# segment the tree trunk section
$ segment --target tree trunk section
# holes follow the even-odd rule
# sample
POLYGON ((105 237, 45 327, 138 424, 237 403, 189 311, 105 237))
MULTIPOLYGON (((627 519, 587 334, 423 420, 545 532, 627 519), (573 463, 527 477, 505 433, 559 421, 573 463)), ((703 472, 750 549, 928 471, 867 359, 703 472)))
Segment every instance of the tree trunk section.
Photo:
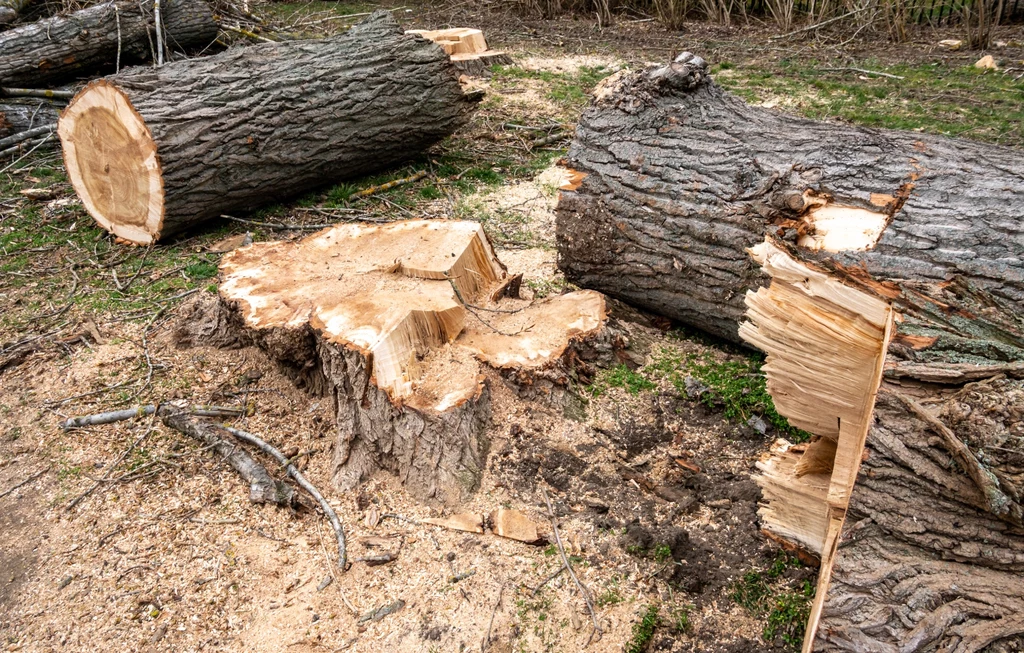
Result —
POLYGON ((58 119, 59 109, 49 101, 42 100, 24 101, 7 100, 0 102, 0 138, 23 132, 33 128, 48 125, 55 125, 58 119))
POLYGON ((703 68, 677 63, 672 67, 607 80, 582 118, 568 156, 568 165, 586 176, 577 190, 563 193, 558 208, 557 234, 560 266, 570 280, 738 342, 737 326, 744 313, 744 294, 768 281, 744 250, 763 241, 766 234, 784 228, 790 241, 814 236, 814 217, 842 208, 859 209, 866 223, 876 218, 887 225, 870 251, 823 253, 842 266, 864 265, 871 277, 941 281, 955 275, 1014 303, 1024 301, 1024 263, 1019 256, 1024 230, 1018 207, 1024 203, 1024 158, 1018 150, 963 140, 806 120, 748 105, 714 85, 703 68))
POLYGON ((607 79, 584 115, 568 159, 582 181, 563 191, 557 211, 558 261, 569 278, 719 335, 763 349, 768 389, 779 412, 814 438, 799 446, 779 439, 758 465, 763 497, 760 515, 764 531, 821 558, 821 572, 803 651, 1009 651, 1022 644, 1024 588, 1024 332, 1024 226, 1015 207, 1024 204, 1024 158, 1015 150, 966 141, 808 121, 749 106, 712 84, 703 60, 685 53, 671 65, 607 79))
POLYGON ((480 95, 463 92, 449 58, 440 47, 420 37, 404 34, 389 13, 380 12, 340 36, 322 40, 261 44, 152 69, 136 69, 90 84, 72 101, 58 126, 69 176, 84 205, 101 226, 132 242, 149 243, 226 212, 249 210, 339 180, 367 174, 413 158, 466 123, 480 95))
MULTIPOLYGON (((115 72, 120 47, 120 66, 153 59, 155 45, 152 0, 144 2, 118 2, 98 4, 66 15, 54 16, 0 33, 0 86, 42 88, 64 83, 94 72, 115 72)), ((167 47, 180 52, 198 51, 210 46, 217 37, 218 29, 208 5, 202 0, 171 0, 161 4, 161 21, 165 31, 167 47)))
POLYGON ((472 222, 411 220, 379 226, 342 224, 297 242, 258 243, 232 252, 221 263, 220 301, 198 306, 184 319, 178 340, 190 344, 259 346, 301 386, 318 395, 330 397, 335 409, 338 434, 334 454, 334 482, 349 490, 379 471, 395 475, 413 496, 456 506, 477 488, 488 451, 490 420, 490 378, 499 375, 532 393, 541 387, 566 387, 571 376, 587 374, 586 349, 604 338, 604 297, 592 291, 580 291, 535 302, 505 298, 491 299, 508 277, 479 224, 472 222))

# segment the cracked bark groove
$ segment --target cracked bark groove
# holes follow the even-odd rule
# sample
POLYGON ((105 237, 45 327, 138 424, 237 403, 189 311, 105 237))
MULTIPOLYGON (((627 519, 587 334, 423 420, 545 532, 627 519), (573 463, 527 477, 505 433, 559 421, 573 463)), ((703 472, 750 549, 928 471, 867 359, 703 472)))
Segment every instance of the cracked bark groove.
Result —
MULTIPOLYGON (((99 71, 115 72, 120 32, 121 66, 151 60, 153 29, 152 0, 142 1, 107 2, 68 14, 55 16, 0 32, 0 86, 43 88, 68 82, 87 74, 99 71)), ((169 47, 176 51, 185 52, 199 51, 211 45, 217 37, 218 29, 209 7, 201 0, 172 0, 162 3, 162 21, 169 47)))
POLYGON ((488 449, 491 380, 497 378, 531 396, 548 395, 555 402, 571 379, 592 373, 584 359, 607 344, 604 298, 594 291, 579 291, 535 302, 507 298, 489 299, 507 276, 478 222, 412 220, 379 226, 346 223, 297 241, 258 243, 234 251, 223 258, 218 301, 196 304, 184 318, 177 337, 182 344, 261 347, 301 388, 331 399, 336 413, 337 437, 334 454, 334 483, 349 490, 380 470, 397 476, 413 496, 454 505, 466 499, 478 486, 488 449))
POLYGON ((570 280, 765 351, 768 388, 780 412, 816 437, 809 446, 778 441, 757 466, 764 496, 760 516, 766 533, 821 557, 818 590, 804 645, 804 651, 1013 651, 1024 645, 1024 492, 1024 220, 1024 158, 1016 150, 960 140, 810 121, 749 106, 714 85, 701 58, 686 53, 670 65, 616 76, 602 83, 579 126, 567 160, 579 182, 563 190, 557 210, 558 262, 570 280))
POLYGON ((169 63, 157 69, 134 69, 90 84, 76 96, 60 119, 59 132, 70 179, 87 209, 100 225, 133 242, 148 243, 224 213, 249 210, 333 181, 363 175, 410 159, 464 125, 479 99, 479 93, 464 93, 450 60, 440 47, 418 36, 404 34, 389 13, 379 11, 344 34, 329 39, 258 44, 199 59, 169 63))

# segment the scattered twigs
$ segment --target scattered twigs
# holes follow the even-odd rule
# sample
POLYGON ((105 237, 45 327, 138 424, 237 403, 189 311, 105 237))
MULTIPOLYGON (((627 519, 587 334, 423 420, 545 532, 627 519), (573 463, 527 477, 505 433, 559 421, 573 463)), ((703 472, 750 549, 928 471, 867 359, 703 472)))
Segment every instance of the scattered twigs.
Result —
POLYGON ((352 194, 350 199, 363 199, 377 193, 386 191, 402 185, 413 183, 422 179, 427 176, 426 170, 421 170, 407 177, 394 180, 378 185, 372 186, 352 194))
POLYGON ((346 542, 343 528, 335 511, 317 489, 291 464, 289 460, 282 452, 251 433, 225 426, 222 428, 237 438, 255 446, 265 453, 276 459, 284 468, 288 475, 294 479, 296 483, 312 496, 320 505, 335 531, 338 545, 338 567, 344 573, 347 561, 346 552, 346 542))
MULTIPOLYGON (((319 224, 291 224, 276 222, 265 222, 249 220, 235 217, 228 215, 220 215, 221 218, 254 226, 263 227, 275 230, 318 230, 335 226, 335 223, 319 224)), ((363 219, 361 217, 352 219, 363 219)))
MULTIPOLYGON (((23 155, 2 169, 0 169, 0 173, 5 172, 24 159, 33 153, 43 145, 51 140, 54 134, 52 132, 35 142, 34 146, 23 155)), ((7 149, 9 150, 0 151, 0 156, 6 156, 7 154, 12 153, 12 149, 7 149)))
POLYGON ((220 28, 237 33, 251 39, 271 43, 277 42, 272 39, 260 35, 239 26, 234 26, 222 24, 220 28))
POLYGON ((9 97, 34 97, 56 99, 71 99, 75 96, 75 91, 71 91, 40 89, 6 88, 0 88, 0 96, 9 97))
POLYGON ((250 484, 250 501, 254 503, 270 503, 290 507, 298 505, 298 498, 293 488, 286 483, 275 481, 261 464, 236 444, 223 439, 217 434, 217 430, 231 430, 200 421, 185 411, 176 407, 164 405, 158 412, 166 426, 210 447, 224 458, 227 463, 246 481, 250 484))
MULTIPOLYGON (((159 408, 155 405, 142 405, 135 408, 123 410, 106 412, 70 418, 61 423, 60 427, 64 430, 89 426, 108 424, 154 414, 159 408)), ((186 412, 191 415, 201 417, 232 417, 239 416, 243 413, 242 409, 214 406, 208 407, 194 407, 186 412)))
POLYGON ((71 510, 103 484, 112 480, 111 474, 130 454, 139 444, 153 432, 153 428, 149 426, 141 436, 134 441, 108 469, 107 474, 102 478, 94 481, 94 485, 73 500, 65 509, 69 511, 71 510))
POLYGON ((583 598, 585 602, 593 622, 593 631, 584 646, 588 646, 596 633, 599 637, 603 632, 599 624, 593 602, 589 592, 578 578, 573 569, 564 548, 560 535, 555 514, 546 490, 541 486, 541 492, 545 501, 555 540, 563 564, 583 598))
POLYGON ((811 25, 780 35, 770 37, 769 40, 779 40, 787 38, 811 31, 815 31, 821 28, 859 14, 871 8, 870 4, 842 15, 811 25))
POLYGON ((483 640, 481 646, 481 653, 485 653, 491 640, 491 635, 494 618, 501 604, 502 596, 506 583, 503 582, 499 589, 498 596, 490 617, 486 636, 483 640))
POLYGON ((892 392, 914 415, 929 425, 932 430, 942 437, 947 449, 983 493, 989 511, 1000 518, 1018 526, 1022 525, 1022 507, 1003 491, 997 476, 983 465, 974 454, 951 429, 912 398, 899 392, 892 392))
POLYGON ((0 498, 3 498, 14 492, 24 486, 27 485, 37 479, 50 470, 50 466, 47 467, 29 477, 0 494, 0 498))
POLYGON ((566 570, 566 566, 561 565, 556 571, 548 576, 539 584, 531 590, 531 595, 535 596, 540 590, 566 570))
POLYGON ((528 143, 529 148, 532 149, 556 143, 572 136, 572 132, 559 129, 552 134, 534 139, 528 143))
POLYGON ((0 139, 0 149, 6 148, 12 145, 15 145, 24 141, 48 134, 54 131, 56 125, 50 124, 26 130, 8 137, 0 139))
POLYGON ((827 71, 849 71, 863 74, 899 80, 904 80, 905 77, 887 73, 852 67, 825 67, 818 70, 827 71))

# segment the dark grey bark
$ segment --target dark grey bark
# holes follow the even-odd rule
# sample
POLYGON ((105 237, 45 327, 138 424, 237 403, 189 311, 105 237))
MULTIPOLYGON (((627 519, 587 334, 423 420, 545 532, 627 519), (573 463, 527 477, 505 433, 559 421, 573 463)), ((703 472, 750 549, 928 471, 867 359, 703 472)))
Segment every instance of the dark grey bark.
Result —
POLYGON ((43 100, 25 101, 5 100, 0 103, 0 138, 24 132, 32 128, 47 125, 56 125, 59 112, 59 108, 50 101, 43 100))
POLYGON ((219 436, 220 427, 203 422, 184 412, 163 405, 159 412, 165 425, 211 448, 225 460, 239 475, 243 480, 250 484, 250 500, 254 503, 271 503, 283 506, 294 507, 299 505, 298 498, 292 486, 273 479, 263 466, 250 456, 246 451, 230 440, 219 436))
MULTIPOLYGON (((70 81, 94 72, 115 72, 120 41, 121 66, 153 59, 155 43, 151 0, 140 2, 130 1, 106 2, 66 15, 55 16, 0 32, 0 86, 26 86, 32 88, 42 88, 70 81)), ((162 0, 161 17, 168 49, 181 52, 199 51, 210 46, 217 37, 218 29, 208 5, 202 0, 162 0)))
POLYGON ((877 281, 908 279, 934 282, 957 276, 972 286, 1017 305, 1024 301, 1024 225, 1018 208, 1024 204, 1024 157, 1019 150, 963 140, 807 120, 748 105, 715 85, 698 59, 624 76, 609 85, 583 114, 568 156, 569 166, 588 175, 576 191, 563 193, 556 212, 559 264, 570 280, 738 342, 736 327, 744 312, 744 293, 768 282, 744 250, 782 229, 792 239, 804 190, 832 197, 835 203, 886 211, 892 219, 874 250, 814 257, 824 264, 862 267, 877 281), (872 192, 895 199, 884 209, 870 203, 872 192))
POLYGON ((685 57, 673 64, 611 81, 581 119, 568 164, 587 175, 576 191, 564 191, 558 207, 559 266, 578 284, 604 291, 734 341, 745 312, 744 296, 769 282, 746 250, 772 235, 790 255, 891 303, 898 316, 864 456, 852 493, 813 650, 873 652, 1014 650, 1022 644, 1024 592, 1024 396, 1020 370, 1024 355, 1024 224, 1024 156, 1017 150, 967 141, 809 121, 751 107, 713 85, 701 60, 685 57), (841 204, 887 213, 889 222, 873 250, 831 254, 799 248, 796 237, 807 190, 841 204), (871 203, 871 193, 892 197, 883 208, 871 203))
MULTIPOLYGON (((903 389, 883 385, 875 410, 876 422, 869 435, 864 461, 850 503, 815 643, 814 651, 901 653, 905 651, 943 651, 948 653, 1017 651, 1024 643, 1024 530, 1018 520, 1000 518, 992 513, 989 498, 965 472, 957 473, 961 464, 929 423, 907 412, 904 404, 894 393, 903 389)), ((1024 382, 996 379, 974 385, 938 406, 937 417, 983 459, 1018 504, 1024 482, 1024 382)))
POLYGON ((231 50, 215 56, 169 64, 157 69, 133 69, 105 80, 124 92, 153 135, 162 170, 165 199, 162 237, 226 212, 249 210, 327 183, 381 170, 414 157, 466 124, 481 95, 463 92, 450 59, 439 46, 418 36, 406 35, 389 12, 379 12, 342 35, 324 40, 269 43, 231 50))

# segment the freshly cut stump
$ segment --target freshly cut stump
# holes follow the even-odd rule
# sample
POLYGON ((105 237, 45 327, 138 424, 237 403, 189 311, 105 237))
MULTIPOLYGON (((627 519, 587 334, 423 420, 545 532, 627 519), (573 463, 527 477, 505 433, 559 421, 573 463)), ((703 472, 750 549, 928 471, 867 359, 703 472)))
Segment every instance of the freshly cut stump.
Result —
POLYGON ((437 30, 408 30, 408 34, 417 34, 439 44, 450 56, 453 63, 460 72, 474 76, 488 75, 491 65, 505 65, 513 63, 511 57, 504 52, 489 49, 481 30, 469 28, 452 28, 437 30))
POLYGON ((416 36, 404 34, 389 13, 378 12, 343 35, 323 40, 268 43, 235 49, 214 56, 172 63, 153 69, 134 69, 90 84, 74 98, 60 120, 58 128, 69 178, 89 212, 102 227, 132 242, 146 244, 227 212, 249 210, 330 182, 370 173, 412 158, 464 125, 479 99, 478 93, 464 93, 453 65, 441 47, 416 36))
POLYGON ((478 223, 416 220, 379 226, 341 225, 295 242, 257 243, 232 252, 221 263, 220 297, 230 316, 219 320, 247 342, 256 342, 312 391, 333 397, 337 416, 338 436, 334 462, 335 483, 349 489, 379 469, 396 474, 413 495, 457 504, 478 486, 488 445, 489 407, 487 368, 504 373, 520 382, 557 372, 567 381, 574 348, 601 334, 605 319, 604 297, 592 291, 580 291, 535 302, 504 298, 494 302, 489 298, 508 276, 478 223))
MULTIPOLYGON (((0 86, 40 88, 62 84, 91 73, 115 72, 119 55, 121 67, 151 59, 154 51, 155 31, 152 0, 136 1, 103 2, 69 14, 55 16, 0 32, 0 86)), ((165 34, 165 42, 169 51, 190 53, 209 47, 217 39, 218 28, 208 5, 202 0, 161 0, 161 21, 165 34)))
POLYGON ((1017 150, 967 141, 809 121, 749 106, 715 86, 702 59, 686 53, 670 65, 620 75, 604 83, 580 123, 568 159, 576 174, 556 208, 559 261, 568 278, 766 352, 767 387, 779 412, 813 437, 807 445, 778 440, 758 465, 763 498, 760 514, 765 533, 822 564, 804 643, 805 651, 1011 651, 1024 645, 1024 291, 1024 158, 1017 150))

